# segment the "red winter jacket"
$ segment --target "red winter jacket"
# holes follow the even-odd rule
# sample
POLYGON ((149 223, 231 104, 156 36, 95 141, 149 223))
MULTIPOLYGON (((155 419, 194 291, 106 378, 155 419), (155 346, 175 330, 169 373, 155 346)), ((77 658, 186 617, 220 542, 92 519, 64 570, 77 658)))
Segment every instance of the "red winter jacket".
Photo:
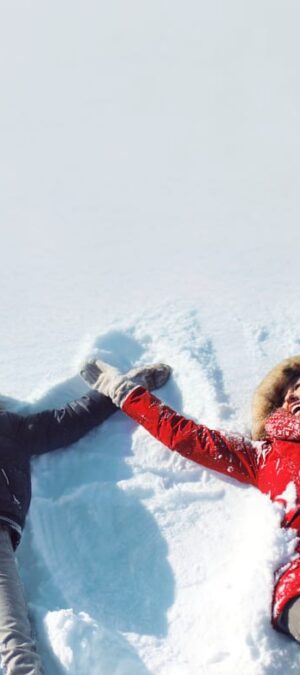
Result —
MULTIPOLYGON (((268 420, 266 427, 268 436, 265 441, 252 443, 249 439, 236 435, 230 436, 210 429, 178 414, 142 387, 138 386, 128 396, 122 406, 122 410, 151 433, 157 439, 172 450, 175 450, 185 457, 206 467, 217 471, 243 482, 255 486, 262 492, 269 495, 271 499, 282 505, 286 511, 281 526, 295 528, 300 536, 300 421, 282 409, 275 412, 268 420)), ((300 543, 291 562, 280 571, 274 588, 273 607, 273 619, 275 626, 286 603, 292 598, 300 594, 300 543)))

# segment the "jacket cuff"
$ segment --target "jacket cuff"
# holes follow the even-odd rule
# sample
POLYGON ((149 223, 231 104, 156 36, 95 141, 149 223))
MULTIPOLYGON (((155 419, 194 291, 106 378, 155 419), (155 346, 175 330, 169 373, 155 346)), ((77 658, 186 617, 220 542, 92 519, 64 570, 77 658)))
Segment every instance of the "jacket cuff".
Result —
MULTIPOLYGON (((126 392, 125 390, 124 392, 124 396, 120 405, 121 408, 126 414, 127 412, 126 408, 131 405, 130 404, 134 402, 134 399, 137 392, 139 395, 144 393, 145 392, 145 388, 140 385, 135 385, 133 382, 127 383, 131 385, 126 392)), ((128 412, 129 416, 131 412, 128 412)))

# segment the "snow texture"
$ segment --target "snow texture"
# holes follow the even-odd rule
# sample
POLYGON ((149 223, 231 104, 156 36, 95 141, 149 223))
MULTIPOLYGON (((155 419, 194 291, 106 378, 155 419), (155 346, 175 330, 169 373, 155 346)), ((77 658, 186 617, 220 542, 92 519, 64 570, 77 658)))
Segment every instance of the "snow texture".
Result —
MULTIPOLYGON (((1 398, 11 410, 38 410, 59 405, 87 391, 77 372, 83 359, 96 354, 125 371, 134 365, 162 360, 173 366, 172 379, 159 394, 174 408, 213 427, 248 434, 252 391, 266 371, 281 359, 299 352, 299 101, 299 3, 202 0, 98 3, 94 0, 39 3, 35 0, 14 3, 3 1, 0 8, 1 100, 0 116, 1 240, 1 398)), ((295 536, 279 529, 281 510, 256 490, 199 467, 168 451, 120 412, 70 448, 43 456, 33 461, 33 500, 17 558, 47 675, 286 675, 300 672, 300 647, 270 627, 270 609, 274 571, 294 552, 295 536)))

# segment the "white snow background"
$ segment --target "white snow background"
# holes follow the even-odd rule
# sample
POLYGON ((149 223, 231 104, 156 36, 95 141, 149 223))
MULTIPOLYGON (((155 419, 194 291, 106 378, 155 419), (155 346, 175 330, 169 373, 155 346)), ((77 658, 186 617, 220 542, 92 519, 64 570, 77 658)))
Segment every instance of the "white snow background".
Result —
MULTIPOLYGON (((0 86, 1 350, 0 391, 9 397, 7 405, 33 410, 56 407, 87 390, 78 375, 79 363, 90 354, 99 354, 124 370, 135 364, 163 360, 173 366, 172 381, 159 393, 172 407, 214 427, 249 433, 251 395, 264 373, 280 359, 300 351, 299 310, 299 148, 300 89, 299 2, 268 0, 193 0, 61 1, 0 0, 0 86)), ((284 675, 300 672, 300 647, 272 629, 269 622, 273 572, 293 546, 293 539, 279 529, 280 515, 266 497, 254 489, 209 472, 172 454, 119 412, 71 448, 43 456, 33 462, 33 501, 17 556, 47 675, 284 675)))

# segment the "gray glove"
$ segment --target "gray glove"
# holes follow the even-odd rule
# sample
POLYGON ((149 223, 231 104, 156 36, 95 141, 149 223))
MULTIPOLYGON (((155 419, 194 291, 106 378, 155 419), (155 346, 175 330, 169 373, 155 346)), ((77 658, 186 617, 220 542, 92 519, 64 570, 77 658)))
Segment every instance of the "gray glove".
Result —
POLYGON ((102 361, 97 359, 86 362, 80 372, 84 380, 92 387, 110 398, 116 406, 121 407, 129 394, 138 385, 150 390, 163 386, 168 379, 171 373, 171 368, 167 365, 160 363, 147 366, 142 366, 131 369, 126 374, 122 374, 118 369, 102 361))

